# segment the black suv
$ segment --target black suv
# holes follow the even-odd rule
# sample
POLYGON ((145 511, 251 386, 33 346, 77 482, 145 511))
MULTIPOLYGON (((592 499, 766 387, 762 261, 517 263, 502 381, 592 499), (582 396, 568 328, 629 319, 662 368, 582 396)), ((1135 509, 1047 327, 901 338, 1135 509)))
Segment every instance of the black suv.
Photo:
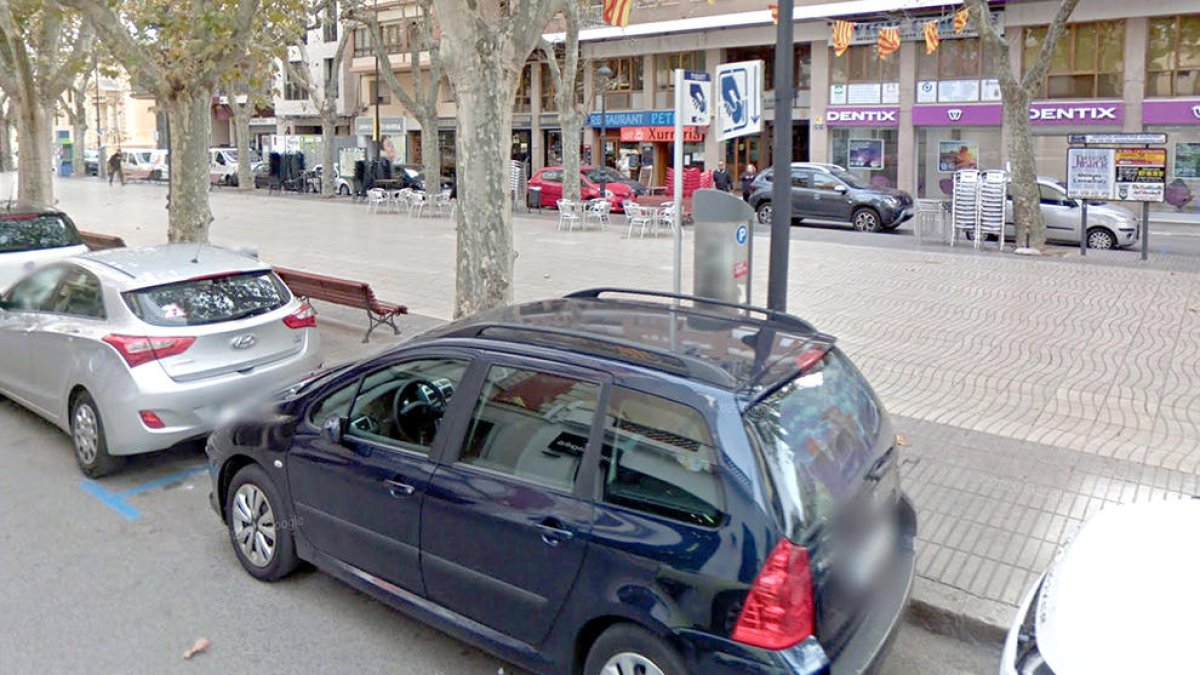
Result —
MULTIPOLYGON (((893 188, 872 186, 850 173, 840 169, 804 163, 794 163, 791 167, 792 218, 797 222, 806 219, 834 221, 852 224, 855 229, 865 231, 893 230, 914 215, 913 199, 907 192, 893 188)), ((749 204, 755 209, 760 223, 769 224, 772 218, 773 180, 773 167, 762 171, 753 181, 749 204)))
POLYGON ((218 430, 207 443, 213 505, 228 527, 233 551, 246 571, 265 582, 283 578, 306 560, 348 584, 535 673, 680 675, 865 673, 882 660, 907 602, 913 580, 916 516, 899 486, 899 449, 885 410, 864 379, 830 338, 796 317, 751 307, 645 291, 599 289, 492 311, 441 327, 382 354, 325 372, 284 392, 269 408, 218 430))

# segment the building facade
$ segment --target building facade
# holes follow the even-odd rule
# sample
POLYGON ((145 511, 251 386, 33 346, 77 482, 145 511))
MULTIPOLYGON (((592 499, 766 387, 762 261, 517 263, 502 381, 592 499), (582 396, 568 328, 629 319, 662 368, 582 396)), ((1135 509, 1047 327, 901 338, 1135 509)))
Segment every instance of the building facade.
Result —
MULTIPOLYGON (((792 160, 839 163, 870 183, 899 187, 921 197, 942 197, 955 167, 1005 168, 1007 157, 996 68, 971 26, 955 34, 951 16, 961 5, 915 0, 900 15, 892 2, 869 0, 840 3, 799 0, 795 15, 792 160), (830 22, 838 18, 856 23, 851 46, 839 57, 832 48, 830 22), (900 26, 901 48, 884 60, 878 57, 875 46, 880 26, 900 26), (935 18, 943 23, 939 48, 927 55, 921 28, 935 18)), ((593 23, 581 32, 582 88, 591 113, 581 144, 585 160, 596 161, 602 148, 609 165, 627 155, 635 166, 649 167, 649 180, 660 185, 673 158, 672 72, 676 67, 711 72, 722 63, 760 59, 766 62, 763 133, 722 143, 707 128, 688 129, 685 138, 685 163, 710 169, 723 159, 736 177, 748 165, 771 166, 776 104, 772 70, 776 29, 765 1, 725 0, 711 5, 701 0, 636 0, 625 30, 593 23), (603 63, 613 74, 602 83, 595 73, 603 63)), ((1068 133, 1158 131, 1168 133, 1168 181, 1198 194, 1189 205, 1155 207, 1200 219, 1200 9, 1193 0, 1162 0, 1133 7, 1115 0, 1081 2, 1055 52, 1031 112, 1039 173, 1063 178, 1068 133)), ((524 69, 514 103, 513 155, 537 168, 561 162, 562 137, 553 108, 553 89, 536 53, 524 69)), ((1058 1, 1035 0, 992 7, 1009 43, 1011 64, 1023 71, 1036 55, 1058 1)), ((395 52, 390 65, 404 80, 408 68, 405 2, 396 2, 380 12, 395 52)), ((376 63, 371 49, 356 38, 352 70, 362 80, 360 104, 371 105, 376 63)), ((413 120, 385 91, 382 115, 408 134, 404 158, 417 162, 413 120)), ((453 166, 454 105, 447 85, 440 106, 444 164, 453 166)))

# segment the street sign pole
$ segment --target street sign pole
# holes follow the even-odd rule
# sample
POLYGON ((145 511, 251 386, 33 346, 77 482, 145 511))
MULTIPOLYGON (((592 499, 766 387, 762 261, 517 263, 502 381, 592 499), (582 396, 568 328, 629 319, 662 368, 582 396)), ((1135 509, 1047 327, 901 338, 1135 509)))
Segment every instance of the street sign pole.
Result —
POLYGON ((792 119, 794 47, 793 0, 778 0, 779 17, 775 50, 774 79, 775 86, 773 163, 774 169, 772 208, 773 218, 771 228, 767 306, 781 312, 786 311, 790 232, 792 214, 790 168, 792 153, 792 119))
POLYGON ((1086 256, 1087 252, 1087 224, 1088 200, 1082 200, 1081 213, 1081 217, 1079 229, 1080 243, 1080 250, 1081 256, 1086 256))
POLYGON ((1142 217, 1141 228, 1142 232, 1141 253, 1141 260, 1145 261, 1148 259, 1149 241, 1150 236, 1149 227, 1149 221, 1150 211, 1149 202, 1142 202, 1142 217))
POLYGON ((675 203, 673 218, 674 247, 673 290, 675 294, 681 294, 682 238, 683 185, 683 162, 684 146, 683 133, 684 69, 676 69, 674 75, 674 90, 675 94, 674 109, 674 167, 673 192, 675 203))

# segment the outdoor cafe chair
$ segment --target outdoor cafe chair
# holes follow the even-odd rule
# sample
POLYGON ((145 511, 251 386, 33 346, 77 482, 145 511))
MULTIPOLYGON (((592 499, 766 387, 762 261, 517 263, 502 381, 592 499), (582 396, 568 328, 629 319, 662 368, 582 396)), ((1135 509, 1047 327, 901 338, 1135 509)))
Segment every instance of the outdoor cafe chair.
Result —
POLYGON ((635 228, 640 228, 640 236, 644 238, 647 228, 654 228, 653 208, 639 205, 631 202, 625 204, 625 211, 628 228, 626 237, 630 239, 635 228))
POLYGON ((559 211, 559 222, 557 228, 560 232, 564 228, 572 232, 576 224, 582 225, 580 217, 579 207, 581 206, 579 203, 564 199, 556 201, 556 205, 559 211))
POLYGON ((380 206, 388 206, 390 197, 386 191, 380 188, 370 188, 366 194, 368 203, 368 207, 372 213, 377 213, 380 206))
POLYGON ((588 202, 585 214, 585 222, 595 223, 601 229, 607 229, 610 222, 611 203, 605 199, 595 199, 588 202))

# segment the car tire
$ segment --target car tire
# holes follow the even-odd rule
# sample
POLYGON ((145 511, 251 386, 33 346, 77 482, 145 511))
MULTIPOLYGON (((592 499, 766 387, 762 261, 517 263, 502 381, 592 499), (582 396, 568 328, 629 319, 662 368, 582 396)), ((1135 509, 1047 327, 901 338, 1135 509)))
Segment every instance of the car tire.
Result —
POLYGON ((878 232, 881 228, 881 220, 878 212, 870 208, 858 208, 852 214, 852 224, 855 230, 870 232, 878 232))
POLYGON ((94 400, 86 390, 82 390, 72 400, 70 408, 70 429, 73 449, 78 466, 84 475, 93 479, 101 478, 112 473, 120 467, 122 459, 111 455, 108 451, 106 435, 102 418, 94 400))
POLYGON ((632 624, 621 623, 608 628, 592 645, 585 662, 584 675, 608 675, 612 673, 647 675, 687 675, 687 669, 682 659, 672 647, 645 629, 632 624))
POLYGON ((1104 250, 1109 250, 1117 248, 1117 238, 1112 232, 1105 228, 1101 227, 1092 227, 1087 230, 1087 246, 1089 249, 1104 250))
POLYGON ((157 170, 153 170, 149 176, 149 180, 157 182, 162 180, 161 171, 157 170))
POLYGON ((759 224, 768 225, 772 224, 773 210, 772 205, 770 201, 762 201, 756 208, 756 216, 759 224))
POLYGON ((338 194, 342 196, 350 196, 351 192, 349 187, 346 185, 341 185, 338 189, 338 194))
POLYGON ((238 560, 250 575, 261 581, 277 581, 290 575, 299 565, 291 524, 292 520, 273 481, 258 464, 249 464, 237 472, 230 484, 226 498, 225 511, 230 540, 238 560))

